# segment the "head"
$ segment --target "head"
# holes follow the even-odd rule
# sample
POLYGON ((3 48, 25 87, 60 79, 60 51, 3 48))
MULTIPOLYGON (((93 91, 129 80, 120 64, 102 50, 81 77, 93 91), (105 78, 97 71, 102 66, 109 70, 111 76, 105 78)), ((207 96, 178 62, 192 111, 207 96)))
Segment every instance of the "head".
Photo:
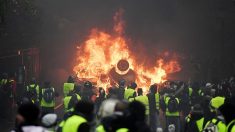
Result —
POLYGON ((137 88, 137 84, 134 82, 132 82, 129 87, 133 89, 136 89, 137 88))
POLYGON ((143 95, 143 91, 142 88, 138 88, 137 90, 138 96, 143 95))
POLYGON ((206 83, 205 87, 208 88, 212 88, 214 86, 212 84, 208 82, 209 83, 206 83))
POLYGON ((199 83, 197 82, 193 82, 191 86, 192 88, 193 89, 197 91, 200 87, 199 83))
POLYGON ((92 88, 92 83, 90 81, 86 81, 84 84, 84 88, 92 88))
POLYGON ((72 76, 69 76, 67 80, 67 83, 74 83, 74 80, 72 76))
POLYGON ((119 80, 118 85, 119 83, 119 87, 124 87, 126 82, 124 79, 120 79, 122 80, 119 80))
POLYGON ((47 128, 51 128, 56 126, 57 124, 57 115, 53 113, 49 113, 49 114, 44 115, 41 120, 43 126, 47 128))
POLYGON ((50 81, 45 81, 44 84, 44 88, 50 88, 51 84, 50 85, 50 81))
POLYGON ((140 102, 136 101, 134 101, 130 103, 128 109, 130 113, 130 116, 133 121, 145 121, 145 110, 146 110, 144 105, 140 102))
POLYGON ((157 88, 158 88, 156 84, 152 85, 150 87, 150 93, 156 93, 157 92, 157 88))
POLYGON ((119 100, 110 98, 111 99, 108 99, 102 102, 102 103, 99 109, 98 116, 98 117, 102 118, 112 115, 114 113, 115 109, 117 110, 120 108, 115 108, 117 103, 120 102, 119 100))
POLYGON ((2 79, 7 79, 8 78, 8 74, 7 73, 3 73, 2 75, 2 79))
POLYGON ((35 104, 31 103, 25 103, 21 105, 20 105, 18 109, 18 110, 17 114, 18 113, 16 117, 19 124, 23 123, 32 124, 36 124, 38 122, 40 111, 39 109, 35 104))
POLYGON ((84 101, 82 100, 78 102, 75 106, 75 110, 74 112, 78 114, 82 114, 84 117, 85 118, 89 121, 92 121, 93 120, 94 112, 94 104, 88 101, 84 101))
POLYGON ((125 110, 126 111, 128 107, 128 103, 122 101, 118 101, 120 102, 117 102, 114 108, 114 112, 123 112, 123 114, 125 110))
POLYGON ((35 84, 36 82, 36 78, 34 77, 32 77, 30 81, 30 84, 35 84))

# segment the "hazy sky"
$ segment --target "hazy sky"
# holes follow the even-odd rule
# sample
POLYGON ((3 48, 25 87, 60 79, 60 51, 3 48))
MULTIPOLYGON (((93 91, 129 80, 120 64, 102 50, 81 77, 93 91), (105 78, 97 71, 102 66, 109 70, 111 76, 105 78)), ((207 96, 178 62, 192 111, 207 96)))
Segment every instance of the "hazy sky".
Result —
POLYGON ((6 34, 2 35, 0 38, 1 47, 5 49, 15 49, 35 46, 41 49, 43 63, 47 63, 43 67, 58 68, 65 68, 69 71, 74 60, 77 44, 82 42, 89 33, 90 29, 96 27, 108 32, 112 29, 113 23, 112 17, 117 10, 121 8, 124 9, 124 21, 126 22, 125 35, 131 42, 130 48, 134 52, 141 51, 147 56, 151 57, 162 51, 169 51, 176 52, 186 58, 193 56, 198 56, 203 58, 210 57, 217 57, 221 55, 220 51, 227 56, 234 56, 233 51, 235 48, 234 44, 235 40, 235 5, 233 0, 144 0, 68 0, 35 0, 35 6, 39 12, 38 18, 31 18, 28 16, 20 16, 14 15, 9 17, 7 27, 5 30, 6 34))

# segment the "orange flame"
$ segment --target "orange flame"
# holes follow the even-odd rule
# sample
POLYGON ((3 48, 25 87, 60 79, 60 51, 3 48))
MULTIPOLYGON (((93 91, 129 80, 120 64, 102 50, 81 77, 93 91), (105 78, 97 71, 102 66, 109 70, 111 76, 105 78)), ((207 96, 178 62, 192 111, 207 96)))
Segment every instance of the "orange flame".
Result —
POLYGON ((174 60, 165 63, 163 59, 158 59, 156 62, 156 66, 152 68, 149 68, 144 65, 139 65, 135 60, 129 49, 126 41, 123 36, 124 30, 124 22, 122 19, 123 10, 119 10, 113 18, 114 20, 114 35, 101 31, 95 28, 91 30, 91 32, 86 41, 78 48, 77 59, 77 64, 72 71, 76 72, 78 77, 90 80, 90 79, 95 80, 97 87, 101 87, 106 88, 111 86, 111 78, 109 78, 108 74, 112 68, 116 67, 119 60, 126 59, 129 63, 129 68, 135 71, 137 76, 136 81, 139 87, 146 89, 150 85, 156 83, 161 83, 167 80, 167 74, 180 71, 181 69, 178 61, 174 60))

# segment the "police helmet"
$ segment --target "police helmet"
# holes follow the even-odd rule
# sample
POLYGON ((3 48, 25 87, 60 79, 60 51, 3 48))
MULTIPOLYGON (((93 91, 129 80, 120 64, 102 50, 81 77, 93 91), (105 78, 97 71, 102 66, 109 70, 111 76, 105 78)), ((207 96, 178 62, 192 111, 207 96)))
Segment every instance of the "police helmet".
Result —
POLYGON ((84 84, 84 87, 89 88, 93 87, 92 86, 92 83, 90 81, 86 81, 84 84))

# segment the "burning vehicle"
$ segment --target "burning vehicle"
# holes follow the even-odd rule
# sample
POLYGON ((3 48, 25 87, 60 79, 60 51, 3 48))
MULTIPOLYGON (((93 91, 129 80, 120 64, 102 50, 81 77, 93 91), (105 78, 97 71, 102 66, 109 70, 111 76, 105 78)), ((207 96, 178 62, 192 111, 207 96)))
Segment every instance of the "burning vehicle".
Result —
POLYGON ((135 82, 139 85, 137 86, 142 88, 146 91, 148 87, 152 84, 157 83, 161 83, 167 80, 167 76, 168 74, 180 71, 181 69, 179 62, 175 59, 173 59, 166 61, 162 58, 156 58, 154 67, 150 67, 145 64, 141 62, 137 62, 135 54, 129 49, 129 44, 127 40, 124 36, 124 31, 125 23, 122 18, 124 10, 120 10, 116 12, 113 18, 114 22, 113 32, 109 33, 102 31, 96 28, 91 29, 90 34, 84 42, 78 46, 76 64, 73 69, 77 76, 81 80, 89 80, 94 83, 98 87, 102 87, 105 89, 110 87, 116 85, 120 79, 124 79, 128 82, 126 83, 135 82))

